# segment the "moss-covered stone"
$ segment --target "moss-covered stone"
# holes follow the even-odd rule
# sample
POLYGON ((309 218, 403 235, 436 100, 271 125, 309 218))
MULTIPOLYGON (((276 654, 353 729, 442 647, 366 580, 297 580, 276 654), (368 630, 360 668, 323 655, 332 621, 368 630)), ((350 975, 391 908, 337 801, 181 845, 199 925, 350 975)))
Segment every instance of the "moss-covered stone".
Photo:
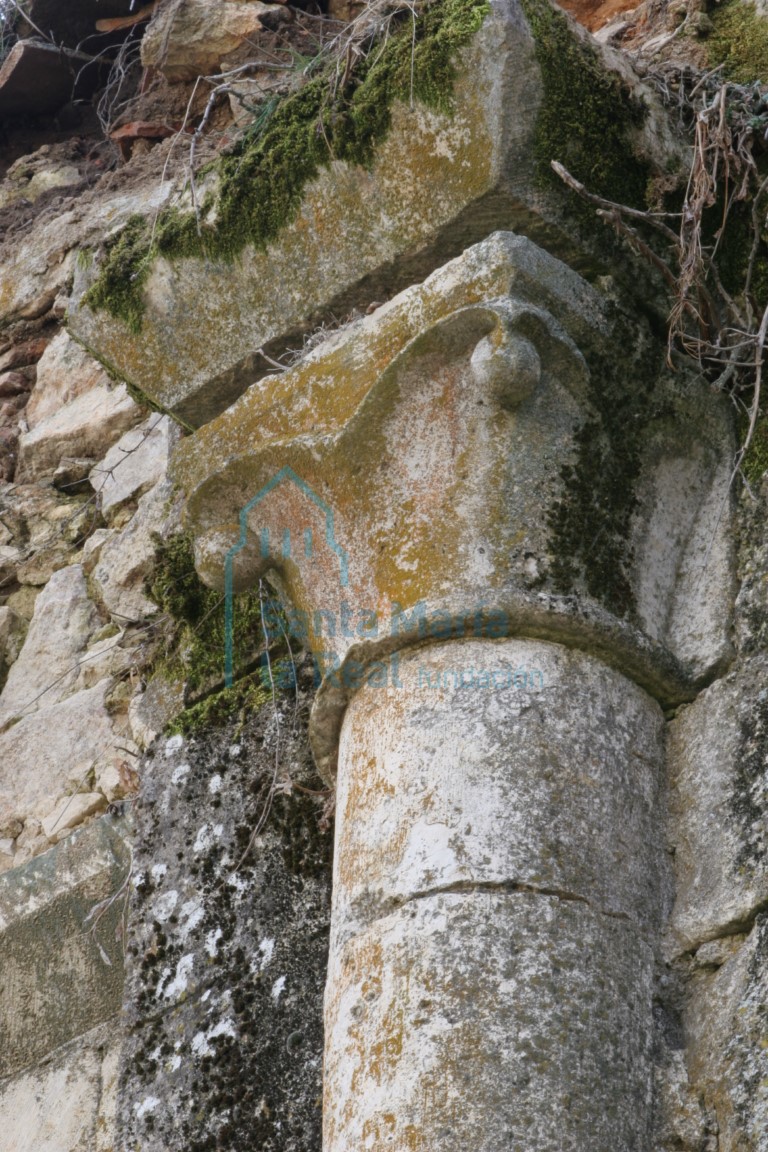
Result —
POLYGON ((129 219, 124 228, 106 241, 102 274, 90 290, 88 299, 91 306, 97 309, 104 308, 114 315, 122 317, 133 332, 140 330, 143 310, 142 289, 151 265, 149 230, 148 222, 139 214, 129 219))
POLYGON ((275 709, 272 702, 195 737, 156 745, 142 765, 133 859, 133 886, 126 934, 127 978, 124 1011, 128 1024, 118 1092, 116 1148, 170 1152, 320 1152, 322 1120, 323 995, 327 964, 333 832, 307 742, 306 727, 310 698, 302 693, 297 702, 279 702, 281 792, 275 796, 275 709), (153 1110, 140 1107, 148 1097, 158 1100, 153 1110))
MULTIPOLYGON (((623 204, 644 208, 651 174, 650 165, 634 156, 629 133, 642 125, 646 110, 626 89, 617 73, 608 71, 595 48, 584 38, 576 34, 565 15, 547 0, 522 0, 535 39, 537 59, 542 73, 544 96, 537 124, 535 147, 541 183, 559 183, 550 166, 553 159, 559 161, 594 193, 623 204)), ((575 201, 573 211, 594 217, 594 209, 575 201)))
MULTIPOLYGON (((742 463, 742 470, 749 484, 757 485, 768 470, 768 417, 764 413, 757 422, 752 439, 742 463)), ((746 435, 746 428, 743 434, 746 435)))
POLYGON ((724 74, 736 82, 747 84, 757 81, 768 82, 768 19, 758 13, 755 5, 747 0, 725 0, 724 4, 714 6, 710 14, 715 28, 706 41, 710 66, 724 65, 724 74))
MULTIPOLYGON (((160 546, 155 572, 148 592, 156 602, 177 624, 164 666, 166 672, 184 679, 192 693, 223 681, 225 649, 225 613, 223 596, 204 585, 195 571, 193 546, 186 534, 177 534, 160 546)), ((234 649, 238 668, 245 669, 265 647, 261 622, 261 604, 258 590, 236 596, 234 618, 234 649)), ((201 706, 207 708, 211 715, 217 710, 230 714, 234 707, 240 706, 222 698, 218 704, 205 700, 201 706)), ((178 724, 194 723, 185 719, 185 712, 178 724)), ((231 691, 241 691, 237 685, 231 691)), ((179 731, 188 730, 182 726, 179 731)))
POLYGON ((216 164, 220 187, 215 201, 207 199, 199 222, 194 213, 168 209, 151 222, 137 215, 107 244, 98 279, 87 292, 86 303, 125 321, 133 333, 140 331, 145 304, 143 288, 156 255, 233 260, 247 244, 263 250, 297 214, 308 182, 336 159, 370 168, 377 148, 389 132, 394 101, 418 100, 429 108, 445 112, 451 108, 455 55, 476 33, 489 9, 488 0, 435 0, 417 17, 404 16, 382 45, 372 44, 369 53, 355 69, 343 89, 334 91, 335 63, 329 72, 312 78, 302 89, 278 103, 265 125, 261 119, 258 131, 247 132, 232 151, 216 164))
POLYGON ((183 711, 170 725, 168 731, 174 734, 191 735, 199 732, 204 733, 220 727, 232 717, 239 714, 244 718, 250 712, 264 705, 270 697, 270 691, 262 682, 261 677, 255 676, 240 680, 230 688, 226 688, 207 697, 183 711))
POLYGON ((644 441, 650 420, 659 413, 653 398, 661 360, 660 348, 653 349, 620 319, 616 327, 616 348, 622 349, 622 357, 586 353, 590 369, 589 396, 595 415, 585 420, 575 435, 575 458, 560 469, 564 495, 551 507, 548 517, 553 558, 552 575, 557 590, 568 594, 582 584, 590 594, 619 616, 632 616, 635 604, 630 575, 632 556, 629 540, 632 516, 637 506, 636 487, 642 465, 644 441))

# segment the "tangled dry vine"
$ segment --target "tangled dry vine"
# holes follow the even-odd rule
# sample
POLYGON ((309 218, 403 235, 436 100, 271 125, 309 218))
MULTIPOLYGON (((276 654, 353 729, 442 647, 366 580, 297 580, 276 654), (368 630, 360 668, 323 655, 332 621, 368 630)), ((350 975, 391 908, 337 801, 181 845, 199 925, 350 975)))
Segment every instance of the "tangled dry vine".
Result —
POLYGON ((768 135, 768 89, 761 84, 743 85, 722 79, 720 68, 703 74, 689 65, 666 64, 649 71, 647 75, 669 107, 674 107, 691 143, 691 161, 681 203, 672 211, 634 208, 595 196, 555 160, 552 169, 575 192, 597 208, 597 213, 661 274, 672 299, 668 322, 668 355, 671 366, 681 358, 693 361, 715 391, 727 391, 746 425, 734 463, 733 476, 743 473, 742 465, 752 443, 761 413, 762 376, 768 327, 768 247, 766 243, 768 177, 765 163, 768 135))

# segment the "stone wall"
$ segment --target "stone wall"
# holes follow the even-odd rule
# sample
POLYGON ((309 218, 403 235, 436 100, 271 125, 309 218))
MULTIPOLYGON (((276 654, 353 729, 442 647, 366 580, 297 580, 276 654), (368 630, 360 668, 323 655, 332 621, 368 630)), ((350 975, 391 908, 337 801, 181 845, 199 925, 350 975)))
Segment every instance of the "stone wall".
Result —
MULTIPOLYGON (((553 139, 574 169, 607 172, 604 195, 647 180, 676 182, 687 148, 651 86, 627 62, 555 13, 566 92, 596 91, 584 132, 564 116, 538 4, 447 5, 441 34, 458 44, 438 95, 395 99, 369 156, 324 154, 276 234, 222 238, 216 226, 229 210, 237 134, 255 97, 311 100, 312 75, 237 72, 196 143, 208 161, 197 222, 175 124, 206 109, 193 81, 213 67, 241 68, 256 42, 272 53, 307 49, 316 15, 252 2, 159 6, 140 48, 145 74, 110 146, 82 106, 8 133, 0 190, 0 603, 0 1143, 11 1152, 195 1152, 256 1146, 276 1152, 526 1148, 526 1152, 761 1152, 768 1147, 766 814, 768 479, 730 477, 740 427, 690 363, 671 372, 662 331, 668 306, 661 281, 547 174, 553 139), (472 12, 469 33, 449 23, 472 12)), ((0 72, 0 117, 40 53, 28 26, 0 72)), ((59 39, 99 18, 143 29, 150 15, 82 2, 59 39)), ((33 0, 28 16, 58 29, 56 6, 33 0)))

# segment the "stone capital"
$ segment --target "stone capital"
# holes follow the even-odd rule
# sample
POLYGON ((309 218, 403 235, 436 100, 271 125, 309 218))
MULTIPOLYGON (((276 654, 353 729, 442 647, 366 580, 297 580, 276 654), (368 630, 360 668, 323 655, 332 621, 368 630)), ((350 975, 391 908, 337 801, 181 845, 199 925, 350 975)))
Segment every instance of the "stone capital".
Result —
MULTIPOLYGON (((187 493, 187 522, 195 536, 198 568, 206 581, 231 595, 269 574, 286 604, 292 631, 311 649, 324 676, 316 711, 315 752, 331 776, 339 724, 347 699, 372 675, 393 675, 381 662, 400 648, 459 639, 528 636, 586 648, 665 700, 685 699, 697 671, 675 653, 675 637, 657 626, 674 611, 675 581, 659 575, 654 557, 678 477, 665 471, 669 453, 681 451, 681 435, 668 420, 649 430, 642 452, 633 538, 640 558, 631 577, 647 616, 617 617, 586 589, 564 596, 550 578, 553 561, 552 512, 563 500, 563 462, 574 459, 580 430, 599 419, 589 361, 612 358, 620 375, 626 350, 616 345, 607 302, 583 278, 526 239, 499 232, 365 318, 337 332, 289 371, 257 382, 234 406, 182 445, 175 461, 176 477, 187 493)), ((687 501, 694 518, 711 495, 717 428, 685 472, 687 501)), ((678 542, 678 572, 686 542, 678 542)))

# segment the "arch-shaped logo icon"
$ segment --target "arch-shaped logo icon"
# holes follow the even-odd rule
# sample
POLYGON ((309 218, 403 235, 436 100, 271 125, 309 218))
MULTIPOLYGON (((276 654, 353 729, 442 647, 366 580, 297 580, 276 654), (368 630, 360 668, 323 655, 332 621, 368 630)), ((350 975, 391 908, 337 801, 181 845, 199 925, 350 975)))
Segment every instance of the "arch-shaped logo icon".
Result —
MULTIPOLYGON (((325 522, 325 542, 339 560, 339 582, 342 587, 348 587, 348 558, 346 550, 336 541, 333 509, 303 480, 288 466, 284 466, 244 505, 239 514, 239 537, 237 542, 225 555, 225 683, 228 688, 233 683, 234 639, 234 559, 247 544, 247 518, 252 511, 268 494, 285 481, 293 484, 322 512, 325 522)), ((285 529, 282 540, 282 554, 285 559, 291 554, 290 529, 285 529)), ((304 534, 304 556, 311 557, 313 547, 311 529, 307 529, 304 534)), ((267 528, 261 531, 261 555, 266 558, 269 554, 269 537, 267 528)))

